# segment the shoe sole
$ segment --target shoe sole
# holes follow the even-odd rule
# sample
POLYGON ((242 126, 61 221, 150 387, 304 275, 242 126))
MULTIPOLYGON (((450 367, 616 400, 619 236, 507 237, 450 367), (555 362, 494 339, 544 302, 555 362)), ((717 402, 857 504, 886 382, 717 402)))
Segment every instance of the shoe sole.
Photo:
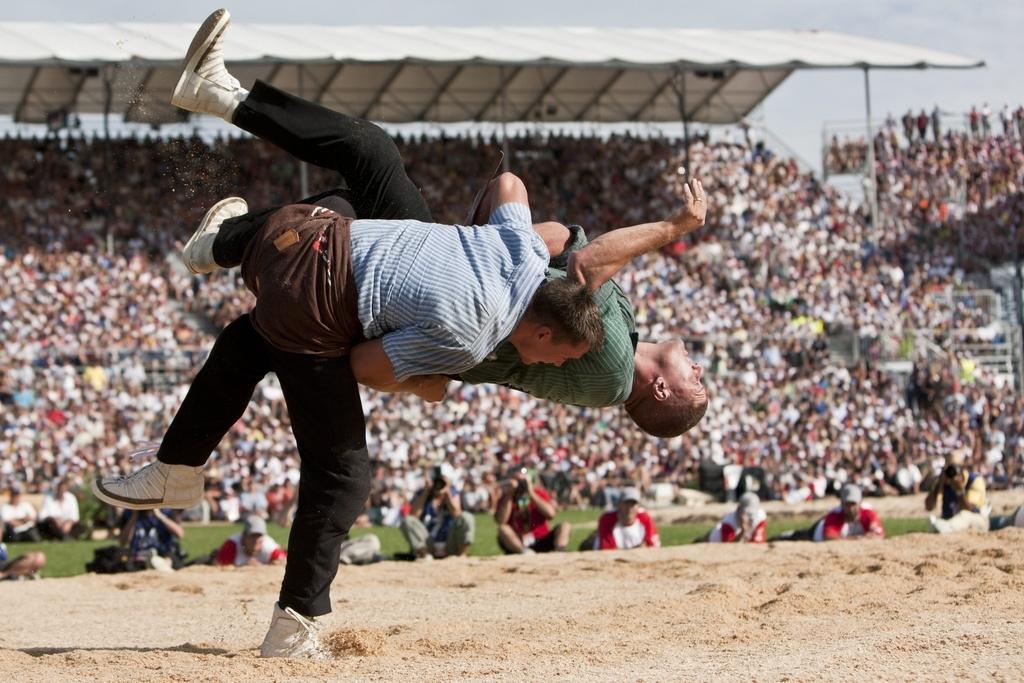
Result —
POLYGON ((112 506, 134 510, 147 510, 160 508, 187 509, 199 504, 202 499, 202 494, 192 502, 182 505, 173 505, 161 500, 154 499, 142 501, 127 499, 105 489, 100 479, 94 479, 91 484, 91 490, 98 499, 112 506))
POLYGON ((182 99, 184 88, 190 74, 194 72, 202 58, 217 38, 226 28, 230 21, 230 13, 225 9, 218 9, 208 16, 195 35, 183 61, 183 69, 171 98, 171 104, 181 108, 188 109, 178 104, 182 99))
POLYGON ((194 274, 202 274, 192 269, 190 261, 186 256, 193 245, 203 234, 212 222, 218 218, 221 211, 227 207, 237 203, 242 208, 241 212, 227 217, 232 217, 246 213, 248 210, 247 202, 242 198, 238 197, 230 197, 219 201, 215 204, 207 211, 196 230, 182 249, 182 260, 188 270, 194 274))

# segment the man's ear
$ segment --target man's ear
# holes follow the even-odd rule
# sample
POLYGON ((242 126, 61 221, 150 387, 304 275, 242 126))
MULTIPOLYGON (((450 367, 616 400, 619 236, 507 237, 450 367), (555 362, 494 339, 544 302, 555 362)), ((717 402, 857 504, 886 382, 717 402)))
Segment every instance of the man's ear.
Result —
POLYGON ((668 399, 673 394, 665 378, 661 376, 657 376, 652 385, 652 393, 655 400, 660 402, 668 399))
POLYGON ((552 332, 551 328, 545 325, 538 325, 533 332, 534 339, 538 342, 545 343, 551 340, 552 332))

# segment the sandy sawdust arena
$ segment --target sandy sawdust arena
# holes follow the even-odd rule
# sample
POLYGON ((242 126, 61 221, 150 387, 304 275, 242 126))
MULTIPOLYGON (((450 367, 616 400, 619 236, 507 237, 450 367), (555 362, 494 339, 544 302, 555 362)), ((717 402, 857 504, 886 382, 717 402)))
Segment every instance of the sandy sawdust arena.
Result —
MULTIPOLYGON (((415 564, 390 562, 366 567, 342 567, 333 588, 334 612, 324 620, 324 632, 336 659, 327 663, 259 659, 257 647, 266 629, 284 568, 190 568, 171 575, 149 572, 0 584, 5 626, 0 631, 0 680, 49 681, 543 680, 630 681, 701 680, 1020 680, 1024 660, 1024 530, 1013 528, 990 534, 950 536, 913 534, 884 541, 770 544, 764 547, 693 545, 652 550, 486 558, 474 557, 415 564)), ((921 502, 895 498, 888 506, 894 515, 921 502)))

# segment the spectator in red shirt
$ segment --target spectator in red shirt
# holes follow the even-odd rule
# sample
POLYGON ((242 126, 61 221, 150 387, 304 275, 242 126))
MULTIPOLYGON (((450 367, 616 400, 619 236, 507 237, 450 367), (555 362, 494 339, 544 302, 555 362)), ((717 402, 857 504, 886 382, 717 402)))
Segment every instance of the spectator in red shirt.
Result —
POLYGON ((862 493, 860 488, 853 484, 846 484, 840 492, 841 505, 828 513, 817 525, 814 535, 814 541, 873 538, 883 539, 885 535, 884 527, 880 518, 875 510, 862 502, 862 493))
POLYGON ((268 490, 266 495, 267 501, 267 511, 271 521, 282 526, 290 526, 290 521, 289 517, 295 500, 294 490, 289 482, 286 478, 284 483, 275 483, 268 490))
POLYGON ((498 542, 506 554, 539 552, 564 551, 568 543, 571 529, 570 524, 564 522, 550 528, 549 523, 555 516, 557 509, 546 489, 533 485, 526 468, 522 468, 515 471, 501 487, 502 493, 495 512, 495 520, 498 525, 498 542))
POLYGON ((267 532, 266 522, 260 517, 253 515, 246 518, 243 531, 230 537, 224 542, 215 555, 215 564, 223 566, 254 566, 280 564, 285 561, 287 554, 267 532))
POLYGON ((634 487, 625 487, 616 510, 605 512, 599 519, 597 533, 592 547, 596 550, 631 549, 641 547, 661 547, 661 542, 654 521, 640 505, 640 490, 634 487))
POLYGON ((724 517, 708 534, 707 541, 714 543, 731 543, 735 542, 766 543, 766 530, 767 514, 761 506, 759 496, 753 492, 747 492, 740 497, 737 508, 724 517))

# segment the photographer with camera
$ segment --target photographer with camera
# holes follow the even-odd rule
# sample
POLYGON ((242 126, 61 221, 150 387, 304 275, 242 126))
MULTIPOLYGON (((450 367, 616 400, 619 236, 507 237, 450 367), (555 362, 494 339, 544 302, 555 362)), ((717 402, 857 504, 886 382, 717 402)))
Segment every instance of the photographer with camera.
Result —
POLYGON ((400 526, 414 559, 440 559, 450 556, 462 556, 467 555, 475 535, 475 521, 472 514, 462 512, 459 493, 444 475, 441 466, 435 466, 426 482, 426 486, 414 497, 409 514, 402 519, 400 526))
POLYGON ((534 486, 526 468, 513 468, 501 485, 501 494, 495 514, 495 520, 498 525, 498 542, 505 554, 540 553, 565 550, 569 540, 571 525, 563 522, 550 529, 549 523, 558 511, 549 494, 544 488, 534 486))
POLYGON ((983 477, 971 471, 967 465, 963 451, 958 450, 948 454, 945 466, 925 499, 925 509, 932 513, 941 492, 941 519, 937 519, 933 514, 930 518, 932 529, 939 533, 949 533, 969 530, 988 531, 989 527, 986 508, 986 489, 983 477))

